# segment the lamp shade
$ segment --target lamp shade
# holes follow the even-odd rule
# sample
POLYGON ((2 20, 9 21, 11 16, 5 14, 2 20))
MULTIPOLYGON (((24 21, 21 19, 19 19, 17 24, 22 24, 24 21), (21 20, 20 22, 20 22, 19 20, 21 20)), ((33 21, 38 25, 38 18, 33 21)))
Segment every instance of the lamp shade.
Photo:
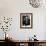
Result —
POLYGON ((32 5, 32 7, 37 8, 41 6, 45 3, 45 0, 29 0, 30 5, 32 5))

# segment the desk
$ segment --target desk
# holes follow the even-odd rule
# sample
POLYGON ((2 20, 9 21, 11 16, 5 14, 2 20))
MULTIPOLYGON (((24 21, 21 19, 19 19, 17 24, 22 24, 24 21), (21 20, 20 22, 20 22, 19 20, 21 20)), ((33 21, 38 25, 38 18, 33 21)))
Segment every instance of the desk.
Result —
POLYGON ((42 46, 42 45, 43 44, 45 44, 45 45, 44 45, 43 46, 44 46, 45 46, 46 46, 46 43, 46 40, 43 40, 35 41, 23 40, 12 40, 14 41, 10 40, 6 40, 7 43, 17 45, 15 46, 20 46, 20 44, 25 44, 22 46, 40 46, 41 45, 42 46))
POLYGON ((16 43, 17 45, 16 46, 18 45, 19 46, 20 43, 24 43, 24 46, 46 46, 46 40, 43 40, 35 41, 23 40, 17 40, 16 43))

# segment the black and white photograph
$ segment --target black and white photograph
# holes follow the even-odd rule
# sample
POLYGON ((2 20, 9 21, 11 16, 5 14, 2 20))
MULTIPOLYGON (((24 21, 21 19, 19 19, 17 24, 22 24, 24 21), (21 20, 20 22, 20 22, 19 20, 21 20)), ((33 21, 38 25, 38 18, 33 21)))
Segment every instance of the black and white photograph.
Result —
POLYGON ((33 17, 33 14, 31 13, 20 13, 20 28, 32 28, 32 23, 33 19, 32 21, 33 17))

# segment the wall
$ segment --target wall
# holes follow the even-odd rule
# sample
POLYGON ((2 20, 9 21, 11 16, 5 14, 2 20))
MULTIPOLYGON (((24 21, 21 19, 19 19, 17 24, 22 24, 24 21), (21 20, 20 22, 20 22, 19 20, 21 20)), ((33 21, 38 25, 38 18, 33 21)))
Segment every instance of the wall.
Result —
MULTIPOLYGON (((45 29, 46 25, 45 27, 45 20, 44 22, 45 18, 46 12, 45 14, 46 10, 45 6, 38 8, 34 8, 30 5, 28 0, 0 0, 0 18, 5 16, 8 17, 12 17, 13 18, 12 22, 12 26, 10 27, 10 31, 8 31, 8 35, 9 33, 11 38, 12 37, 17 40, 28 40, 30 36, 31 38, 35 33, 37 35, 37 39, 42 40, 46 40, 45 36, 46 37, 45 35, 46 33, 45 34, 46 30, 45 32, 46 28, 45 29), (31 29, 20 29, 20 13, 33 13, 33 28, 31 29)), ((1 33, 5 34, 2 32, 4 31, 0 31, 0 35, 3 35, 1 33)), ((0 39, 4 38, 3 39, 5 38, 1 36, 0 36, 0 39)))

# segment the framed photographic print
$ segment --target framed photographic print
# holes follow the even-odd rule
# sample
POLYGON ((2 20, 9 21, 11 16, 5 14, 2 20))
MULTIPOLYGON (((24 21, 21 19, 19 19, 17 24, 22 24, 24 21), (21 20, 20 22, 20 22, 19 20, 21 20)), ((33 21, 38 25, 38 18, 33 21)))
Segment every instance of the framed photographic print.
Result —
POLYGON ((31 13, 20 13, 20 28, 28 28, 26 29, 31 28, 32 28, 33 24, 33 14, 31 13))

